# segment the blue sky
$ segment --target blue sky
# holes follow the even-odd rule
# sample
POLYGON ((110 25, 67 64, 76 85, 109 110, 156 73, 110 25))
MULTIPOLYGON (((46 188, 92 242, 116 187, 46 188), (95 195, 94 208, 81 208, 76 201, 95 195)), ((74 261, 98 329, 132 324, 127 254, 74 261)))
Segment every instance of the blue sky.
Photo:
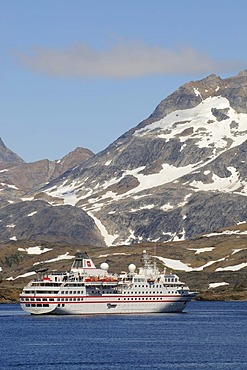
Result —
POLYGON ((210 0, 206 1, 188 0, 0 0, 0 136, 8 147, 28 162, 46 158, 52 160, 60 158, 79 146, 88 148, 96 153, 104 149, 122 134, 150 115, 160 101, 166 97, 184 83, 202 78, 213 73, 225 78, 236 74, 247 67, 247 2, 243 0, 210 0))

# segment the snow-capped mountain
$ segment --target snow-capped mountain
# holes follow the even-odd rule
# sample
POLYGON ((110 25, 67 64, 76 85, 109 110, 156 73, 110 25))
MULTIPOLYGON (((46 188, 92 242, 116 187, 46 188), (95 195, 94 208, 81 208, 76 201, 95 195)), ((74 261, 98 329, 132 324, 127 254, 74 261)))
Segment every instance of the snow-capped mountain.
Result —
POLYGON ((185 84, 160 103, 150 117, 112 143, 107 149, 54 180, 35 195, 35 200, 39 197, 48 199, 51 204, 73 205, 86 211, 95 221, 107 245, 129 244, 141 241, 157 241, 161 242, 184 239, 247 220, 247 185, 246 178, 247 168, 246 164, 247 138, 247 71, 243 71, 236 76, 225 79, 212 75, 202 80, 185 84))
POLYGON ((77 148, 59 160, 54 161, 42 160, 30 163, 26 163, 9 149, 5 145, 0 139, 0 242, 14 241, 26 239, 52 241, 68 243, 75 245, 80 245, 82 238, 86 244, 105 245, 102 237, 93 220, 81 209, 69 206, 53 207, 46 201, 25 201, 25 197, 31 192, 47 183, 60 175, 72 167, 83 163, 94 155, 90 150, 83 148, 77 148))
POLYGON ((46 159, 29 163, 24 162, 24 161, 5 146, 5 145, 0 138, 0 208, 6 205, 20 201, 25 195, 34 190, 43 186, 53 179, 54 179, 72 167, 81 164, 94 155, 90 150, 83 148, 77 148, 59 160, 54 161, 50 161, 46 159))

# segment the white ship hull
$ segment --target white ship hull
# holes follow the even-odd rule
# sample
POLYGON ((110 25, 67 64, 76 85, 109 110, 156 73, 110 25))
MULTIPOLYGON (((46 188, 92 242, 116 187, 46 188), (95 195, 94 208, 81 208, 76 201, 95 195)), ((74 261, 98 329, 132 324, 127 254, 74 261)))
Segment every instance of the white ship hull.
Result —
POLYGON ((94 314, 120 314, 155 313, 177 313, 183 311, 188 302, 186 302, 165 302, 140 304, 136 303, 130 304, 123 304, 115 306, 114 307, 114 303, 107 304, 105 303, 96 303, 98 304, 90 303, 87 304, 82 307, 78 304, 74 305, 70 305, 70 307, 62 308, 57 307, 52 313, 59 314, 73 314, 78 315, 87 314, 85 315, 94 314))
POLYGON ((156 267, 151 265, 149 258, 145 251, 144 256, 144 268, 139 268, 139 273, 136 273, 134 264, 129 266, 129 272, 119 276, 107 274, 106 267, 102 264, 103 269, 97 269, 87 255, 83 257, 77 257, 73 266, 69 273, 61 273, 55 272, 44 274, 37 279, 32 281, 24 288, 20 298, 22 309, 31 314, 39 315, 43 314, 78 315, 101 314, 131 314, 154 313, 171 313, 182 312, 188 303, 195 297, 196 293, 191 293, 186 285, 181 282, 176 274, 170 274, 160 273, 156 267))
MULTIPOLYGON (((49 307, 39 307, 38 304, 33 307, 22 304, 21 305, 24 310, 32 314, 57 314, 66 315, 70 314, 75 315, 104 314, 113 314, 158 313, 178 313, 183 311, 187 305, 195 295, 191 293, 189 296, 181 298, 173 297, 165 297, 155 301, 144 300, 127 302, 121 300, 116 300, 116 297, 107 297, 99 299, 85 298, 84 296, 84 301, 79 303, 69 303, 63 304, 59 303, 49 304, 49 307)), ((151 296, 150 300, 154 298, 151 296)))

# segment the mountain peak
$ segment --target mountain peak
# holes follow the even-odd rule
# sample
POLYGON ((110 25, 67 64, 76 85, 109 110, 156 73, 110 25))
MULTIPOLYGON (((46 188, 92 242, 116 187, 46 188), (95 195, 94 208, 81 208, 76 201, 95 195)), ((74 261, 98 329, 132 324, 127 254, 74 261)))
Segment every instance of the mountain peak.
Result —
POLYGON ((0 162, 7 163, 7 164, 24 163, 24 160, 21 158, 15 153, 8 148, 6 146, 1 138, 0 139, 0 162))
MULTIPOLYGON (((54 179, 41 188, 31 190, 33 199, 42 199, 54 206, 71 205, 71 215, 79 209, 86 212, 93 220, 106 245, 115 245, 154 241, 163 242, 187 239, 196 235, 208 233, 223 227, 244 222, 247 218, 247 185, 246 181, 247 167, 246 155, 247 149, 247 105, 247 70, 236 76, 224 79, 212 74, 203 79, 186 83, 160 103, 150 117, 124 134, 103 151, 93 156, 84 149, 77 149, 60 160, 46 166, 47 178, 54 179), (87 159, 83 161, 84 153, 87 159)), ((6 195, 5 204, 12 202, 10 192, 15 195, 21 192, 19 184, 8 181, 11 171, 1 171, 2 185, 6 195)), ((0 222, 0 231, 7 238, 16 237, 15 228, 17 223, 8 220, 0 222)), ((72 222, 70 228, 65 229, 67 241, 74 234, 75 228, 72 222)), ((32 222, 32 216, 36 210, 26 211, 28 227, 32 222)), ((54 233, 49 216, 45 215, 48 227, 46 232, 54 233)), ((42 175, 38 165, 35 173, 29 172, 36 179, 42 175)), ((21 178, 24 178, 21 166, 17 166, 21 178)), ((9 215, 10 209, 5 207, 3 214, 9 215)), ((67 207, 64 213, 58 217, 67 217, 67 207)), ((82 244, 85 240, 84 235, 80 235, 82 244)))

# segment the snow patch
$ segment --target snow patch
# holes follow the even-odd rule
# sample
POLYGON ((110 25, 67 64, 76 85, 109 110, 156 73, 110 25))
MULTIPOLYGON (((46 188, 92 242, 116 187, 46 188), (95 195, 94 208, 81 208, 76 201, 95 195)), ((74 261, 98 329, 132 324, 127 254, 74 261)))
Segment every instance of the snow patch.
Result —
POLYGON ((246 267, 247 266, 247 262, 242 263, 237 265, 231 266, 227 266, 222 268, 218 268, 214 271, 237 271, 246 267))
POLYGON ((43 253, 45 253, 52 250, 52 248, 44 248, 40 246, 36 246, 34 247, 22 248, 18 248, 18 251, 23 251, 27 253, 27 254, 34 255, 39 255, 43 253))
POLYGON ((100 255, 96 258, 106 258, 110 256, 115 256, 122 255, 129 256, 132 254, 124 253, 114 253, 110 254, 100 255))
MULTIPOLYGON (((214 147, 214 156, 216 157, 225 150, 239 145, 246 140, 247 114, 243 113, 238 113, 233 109, 231 107, 227 98, 219 96, 215 97, 210 97, 204 100, 196 106, 196 107, 184 110, 177 110, 168 114, 167 116, 140 129, 135 131, 134 136, 142 136, 151 131, 157 131, 157 136, 164 139, 169 140, 175 137, 179 137, 181 143, 187 140, 187 136, 181 135, 185 129, 193 127, 194 129, 193 139, 196 139, 198 147, 202 148, 210 146, 214 147), (227 116, 230 118, 223 120, 219 123, 212 112, 212 108, 219 109, 228 109, 227 116), (231 128, 232 121, 238 122, 238 127, 231 128), (173 123, 183 122, 183 125, 179 124, 175 125, 173 123)), ((200 95, 200 91, 196 90, 196 95, 200 95)))
POLYGON ((174 209, 174 205, 173 207, 170 203, 168 203, 159 208, 163 211, 165 211, 163 212, 169 211, 174 209))
POLYGON ((55 258, 48 260, 40 262, 37 262, 32 265, 38 265, 42 263, 47 263, 56 262, 62 260, 73 259, 76 257, 74 256, 70 256, 68 251, 67 253, 66 251, 66 253, 55 258))
POLYGON ((111 164, 112 160, 108 160, 105 164, 105 166, 109 166, 111 164))
POLYGON ((206 247, 204 248, 188 248, 188 250, 196 251, 195 252, 195 254, 201 254, 199 253, 209 252, 213 250, 214 249, 216 248, 214 247, 206 247))
POLYGON ((24 274, 20 275, 15 278, 11 277, 5 279, 9 281, 15 280, 19 278, 22 278, 31 276, 36 274, 36 272, 34 271, 30 272, 28 272, 24 274))
MULTIPOLYGON (((208 262, 200 267, 192 269, 195 271, 201 271, 205 268, 210 266, 218 262, 221 262, 226 260, 226 258, 230 257, 228 256, 226 257, 224 257, 219 259, 215 261, 212 261, 208 262)), ((215 271, 217 271, 216 269, 215 271)))
POLYGON ((224 230, 226 231, 218 232, 218 233, 216 232, 202 235, 204 236, 202 237, 209 237, 223 235, 235 235, 237 234, 242 235, 246 235, 247 233, 247 229, 246 231, 236 230, 224 230))
POLYGON ((109 234, 106 228, 105 227, 98 218, 97 218, 90 212, 88 212, 88 215, 94 219, 96 225, 100 231, 102 236, 103 236, 105 243, 108 246, 112 246, 115 239, 119 237, 119 235, 117 234, 113 235, 109 234))
POLYGON ((166 267, 176 270, 180 270, 188 272, 191 271, 193 271, 193 268, 187 265, 179 260, 170 259, 157 256, 152 256, 158 259, 164 263, 166 267))
MULTIPOLYGON (((205 184, 201 181, 195 181, 195 180, 190 183, 190 185, 198 189, 198 190, 207 191, 216 191, 216 190, 224 192, 231 191, 235 191, 241 187, 242 185, 240 181, 240 176, 237 170, 233 167, 229 167, 226 169, 231 172, 231 176, 227 177, 220 177, 215 174, 212 175, 212 183, 205 184)), ((204 173, 209 172, 210 174, 210 171, 206 171, 204 173)))
POLYGON ((209 289, 214 288, 218 288, 216 287, 222 286, 229 285, 229 283, 223 282, 219 283, 209 283, 209 289))
POLYGON ((35 211, 30 213, 26 216, 29 217, 30 217, 38 213, 36 212, 38 211, 35 211))
POLYGON ((241 249, 233 249, 232 254, 235 254, 245 249, 243 248, 241 249))

